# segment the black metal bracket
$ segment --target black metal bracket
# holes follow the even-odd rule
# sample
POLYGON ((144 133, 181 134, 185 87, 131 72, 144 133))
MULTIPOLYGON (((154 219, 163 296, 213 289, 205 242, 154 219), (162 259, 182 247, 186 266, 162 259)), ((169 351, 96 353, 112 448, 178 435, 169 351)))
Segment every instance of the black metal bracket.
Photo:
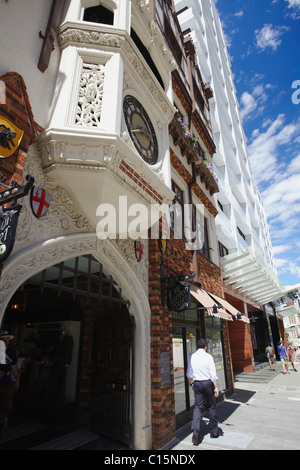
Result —
POLYGON ((30 175, 26 175, 26 182, 24 185, 20 185, 15 181, 11 182, 10 186, 5 186, 0 180, 0 186, 5 189, 0 193, 0 206, 12 202, 12 206, 16 204, 16 202, 19 198, 23 197, 28 194, 34 183, 34 177, 30 175))

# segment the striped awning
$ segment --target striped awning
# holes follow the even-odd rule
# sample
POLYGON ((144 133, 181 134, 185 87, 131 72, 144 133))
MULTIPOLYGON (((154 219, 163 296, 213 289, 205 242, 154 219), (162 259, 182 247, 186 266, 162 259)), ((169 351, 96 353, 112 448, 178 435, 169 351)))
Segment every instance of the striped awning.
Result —
MULTIPOLYGON (((192 285, 190 291, 191 294, 197 302, 199 302, 203 307, 207 309, 209 315, 215 316, 222 319, 229 321, 233 320, 232 316, 223 309, 225 308, 218 308, 216 313, 213 312, 214 303, 212 298, 210 297, 206 291, 202 289, 195 285, 192 285)), ((222 305, 221 302, 220 305, 222 305)))
MULTIPOLYGON (((226 300, 214 294, 210 293, 209 294, 209 295, 227 310, 231 314, 237 319, 237 317, 240 312, 226 300)), ((242 315, 241 320, 245 322, 246 323, 250 323, 249 318, 244 315, 242 315)))

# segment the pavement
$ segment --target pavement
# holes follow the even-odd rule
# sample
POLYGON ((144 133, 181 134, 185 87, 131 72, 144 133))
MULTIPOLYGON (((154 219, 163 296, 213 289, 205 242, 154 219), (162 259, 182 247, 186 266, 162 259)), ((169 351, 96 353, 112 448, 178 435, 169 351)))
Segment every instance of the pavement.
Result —
POLYGON ((217 405, 217 415, 219 422, 219 437, 215 439, 210 438, 210 433, 208 415, 204 414, 201 425, 199 446, 192 445, 192 432, 189 424, 179 430, 175 441, 169 446, 169 450, 192 452, 203 450, 300 450, 300 362, 296 363, 299 371, 295 373, 290 365, 289 374, 283 375, 281 363, 276 362, 276 372, 270 371, 268 365, 254 373, 246 373, 238 374, 235 378, 235 393, 217 405))
MULTIPOLYGON (((198 446, 192 445, 192 438, 191 423, 178 430, 176 438, 161 451, 181 451, 194 454, 201 450, 300 450, 300 362, 297 363, 299 372, 295 372, 289 367, 290 374, 283 376, 281 362, 276 362, 276 372, 270 371, 266 363, 254 373, 241 373, 235 376, 235 393, 227 397, 217 405, 217 412, 220 436, 216 439, 210 438, 210 433, 208 415, 204 414, 201 425, 200 442, 198 446)), ((83 428, 67 432, 60 436, 49 434, 49 429, 45 426, 34 423, 25 423, 18 426, 13 426, 3 433, 0 439, 0 450, 101 450, 117 452, 127 449, 124 446, 93 433, 87 429, 83 428)))

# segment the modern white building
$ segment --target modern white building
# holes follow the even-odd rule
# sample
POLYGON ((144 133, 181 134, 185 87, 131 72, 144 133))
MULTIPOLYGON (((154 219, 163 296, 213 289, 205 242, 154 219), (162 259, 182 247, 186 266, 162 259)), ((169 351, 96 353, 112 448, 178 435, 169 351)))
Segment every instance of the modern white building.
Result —
POLYGON ((283 287, 278 278, 274 262, 269 231, 261 198, 252 176, 249 164, 246 141, 228 53, 220 19, 214 0, 175 0, 176 11, 184 35, 190 35, 196 48, 200 70, 204 81, 210 83, 214 94, 210 102, 210 107, 216 151, 213 159, 215 172, 217 176, 220 191, 216 196, 219 212, 216 221, 225 293, 243 302, 245 315, 251 306, 261 306, 281 296, 283 287))

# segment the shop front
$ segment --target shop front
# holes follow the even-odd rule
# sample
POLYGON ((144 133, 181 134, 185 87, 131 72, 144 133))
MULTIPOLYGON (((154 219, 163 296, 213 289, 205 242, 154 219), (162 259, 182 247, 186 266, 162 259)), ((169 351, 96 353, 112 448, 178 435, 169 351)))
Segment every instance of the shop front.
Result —
MULTIPOLYGON (((203 305, 195 302, 191 302, 190 308, 181 312, 172 312, 172 331, 174 382, 175 409, 177 424, 179 426, 189 419, 194 402, 194 393, 188 385, 186 373, 189 357, 198 349, 197 342, 200 338, 205 338, 208 344, 208 353, 213 356, 218 376, 218 386, 222 396, 229 387, 227 376, 223 331, 223 322, 218 313, 213 314, 210 309, 206 309, 203 305)), ((231 316, 224 314, 229 321, 231 316)), ((213 305, 212 299, 209 305, 213 305)))

